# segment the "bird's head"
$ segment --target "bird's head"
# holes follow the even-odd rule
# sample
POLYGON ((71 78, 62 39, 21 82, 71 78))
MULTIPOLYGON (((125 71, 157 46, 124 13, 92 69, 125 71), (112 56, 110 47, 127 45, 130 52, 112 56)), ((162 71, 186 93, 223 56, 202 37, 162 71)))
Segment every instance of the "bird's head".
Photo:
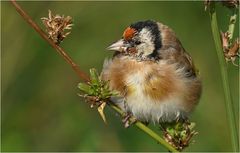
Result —
POLYGON ((121 54, 123 54, 129 56, 137 57, 145 59, 149 59, 157 57, 157 53, 159 49, 160 49, 162 45, 161 42, 159 26, 158 26, 157 22, 150 20, 146 20, 148 21, 143 21, 137 22, 133 24, 126 28, 121 39, 111 45, 106 49, 116 51, 121 54))

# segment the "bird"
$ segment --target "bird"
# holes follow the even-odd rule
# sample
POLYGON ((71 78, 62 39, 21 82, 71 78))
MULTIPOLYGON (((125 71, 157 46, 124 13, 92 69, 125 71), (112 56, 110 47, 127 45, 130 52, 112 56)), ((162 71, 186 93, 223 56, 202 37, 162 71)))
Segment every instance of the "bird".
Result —
POLYGON ((202 90, 202 85, 198 70, 196 68, 190 55, 185 50, 173 30, 168 26, 153 20, 146 20, 133 23, 125 29, 121 38, 109 46, 106 50, 114 51, 113 57, 109 59, 105 59, 101 75, 101 79, 107 81, 109 84, 109 89, 117 92, 118 96, 112 96, 111 101, 122 109, 127 113, 134 116, 137 120, 148 123, 151 122, 155 123, 170 122, 181 120, 187 120, 199 102, 202 90))

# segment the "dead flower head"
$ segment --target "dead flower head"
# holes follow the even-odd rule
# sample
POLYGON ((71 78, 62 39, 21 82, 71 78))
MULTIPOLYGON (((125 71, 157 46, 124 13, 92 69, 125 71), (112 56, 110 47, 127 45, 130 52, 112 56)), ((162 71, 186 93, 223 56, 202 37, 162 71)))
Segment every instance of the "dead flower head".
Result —
POLYGON ((239 5, 239 0, 223 0, 225 1, 221 1, 223 5, 229 8, 237 8, 239 5))
POLYGON ((46 17, 41 18, 42 21, 46 28, 46 30, 50 39, 54 41, 55 44, 60 44, 60 43, 66 36, 70 34, 70 31, 73 25, 72 22, 72 17, 69 16, 65 17, 64 16, 64 15, 61 16, 57 14, 58 15, 53 15, 50 9, 49 11, 48 18, 46 17), (65 30, 68 30, 68 32, 65 32, 65 30))
POLYGON ((231 61, 233 65, 238 66, 240 66, 235 63, 235 62, 238 57, 239 59, 239 51, 240 43, 239 39, 237 39, 228 50, 228 51, 224 53, 224 54, 226 61, 231 61))
POLYGON ((222 45, 224 52, 228 52, 227 51, 229 48, 230 35, 229 32, 224 32, 226 33, 222 32, 221 31, 222 45))
POLYGON ((193 136, 198 134, 199 133, 194 130, 195 124, 195 123, 187 121, 176 121, 178 122, 168 123, 162 123, 163 133, 164 139, 176 149, 179 151, 181 151, 189 145, 189 144, 195 142, 191 140, 193 136))
POLYGON ((223 5, 231 9, 234 8, 238 8, 239 6, 239 0, 204 0, 205 11, 206 11, 212 2, 221 2, 222 4, 223 5))
POLYGON ((234 64, 232 65, 238 66, 235 62, 236 58, 239 58, 239 52, 240 42, 238 37, 235 42, 232 44, 231 45, 230 40, 229 33, 227 32, 223 33, 222 31, 221 33, 222 46, 223 50, 225 59, 227 62, 230 61, 234 64))
POLYGON ((205 12, 207 10, 211 2, 210 0, 204 0, 204 6, 205 12))

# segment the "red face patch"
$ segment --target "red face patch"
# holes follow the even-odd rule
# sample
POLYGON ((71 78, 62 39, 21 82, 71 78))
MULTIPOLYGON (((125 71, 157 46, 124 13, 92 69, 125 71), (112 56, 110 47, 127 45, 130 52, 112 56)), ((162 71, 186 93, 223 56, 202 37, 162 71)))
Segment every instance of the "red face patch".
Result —
POLYGON ((136 32, 137 31, 133 28, 128 27, 124 32, 123 34, 123 38, 126 40, 128 40, 132 39, 136 32))

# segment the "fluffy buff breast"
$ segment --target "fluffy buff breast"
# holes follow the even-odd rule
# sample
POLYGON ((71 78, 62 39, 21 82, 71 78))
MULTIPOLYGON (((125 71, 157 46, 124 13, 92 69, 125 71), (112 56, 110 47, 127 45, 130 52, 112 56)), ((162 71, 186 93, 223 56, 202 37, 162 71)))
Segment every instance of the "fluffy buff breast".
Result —
POLYGON ((184 78, 184 68, 179 68, 177 69, 175 64, 167 64, 167 61, 161 61, 157 63, 150 61, 137 61, 128 57, 124 57, 115 58, 112 60, 105 60, 102 73, 102 79, 109 80, 110 88, 119 92, 120 97, 112 97, 112 100, 126 111, 130 112, 138 119, 142 121, 162 122, 175 120, 178 118, 186 118, 191 111, 197 103, 200 96, 201 89, 201 85, 200 81, 196 78, 184 78))

